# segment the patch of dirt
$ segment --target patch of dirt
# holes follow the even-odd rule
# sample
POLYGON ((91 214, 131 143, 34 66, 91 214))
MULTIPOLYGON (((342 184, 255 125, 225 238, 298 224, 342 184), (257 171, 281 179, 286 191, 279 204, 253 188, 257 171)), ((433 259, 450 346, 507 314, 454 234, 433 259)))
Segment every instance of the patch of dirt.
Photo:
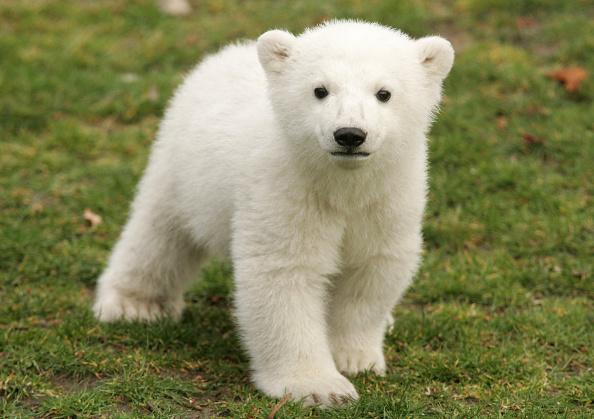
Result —
POLYGON ((73 393, 81 391, 84 389, 92 389, 98 385, 100 381, 100 379, 94 376, 89 376, 82 378, 66 375, 60 375, 51 380, 52 388, 61 393, 73 393))

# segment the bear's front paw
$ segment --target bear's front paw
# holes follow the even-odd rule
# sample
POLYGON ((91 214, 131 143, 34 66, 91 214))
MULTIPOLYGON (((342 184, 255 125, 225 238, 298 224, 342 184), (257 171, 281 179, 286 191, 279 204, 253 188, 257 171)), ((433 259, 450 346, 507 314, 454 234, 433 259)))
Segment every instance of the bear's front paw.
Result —
POLYGON ((262 386, 264 391, 269 395, 275 397, 281 397, 286 394, 291 393, 292 400, 296 402, 302 402, 304 407, 311 407, 316 406, 324 408, 347 405, 353 401, 358 399, 359 395, 350 381, 340 374, 337 373, 328 377, 304 377, 297 380, 293 379, 279 382, 273 385, 262 386))
POLYGON ((348 348, 349 349, 338 350, 334 351, 334 359, 338 370, 345 375, 354 375, 369 370, 378 375, 385 375, 386 365, 384 356, 381 350, 368 350, 348 348))
POLYGON ((100 322, 112 322, 122 320, 141 322, 154 322, 164 318, 170 317, 176 320, 180 318, 183 310, 183 300, 178 302, 165 302, 150 300, 144 300, 119 294, 114 292, 109 294, 98 297, 92 311, 100 322))

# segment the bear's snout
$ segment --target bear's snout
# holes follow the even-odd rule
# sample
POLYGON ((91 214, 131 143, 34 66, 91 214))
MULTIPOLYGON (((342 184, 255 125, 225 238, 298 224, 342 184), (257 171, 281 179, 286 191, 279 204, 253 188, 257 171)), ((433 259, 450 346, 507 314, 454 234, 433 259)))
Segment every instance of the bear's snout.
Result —
POLYGON ((334 132, 334 136, 335 142, 341 146, 350 147, 357 147, 364 143, 367 135, 365 132, 358 128, 350 127, 346 127, 338 129, 334 132))

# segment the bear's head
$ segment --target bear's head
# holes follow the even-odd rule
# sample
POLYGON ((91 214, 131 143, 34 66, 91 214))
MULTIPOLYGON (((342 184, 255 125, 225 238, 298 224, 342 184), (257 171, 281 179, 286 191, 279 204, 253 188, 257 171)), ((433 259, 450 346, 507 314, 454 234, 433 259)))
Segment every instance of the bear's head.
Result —
POLYGON ((441 97, 441 85, 453 65, 454 51, 448 40, 435 36, 414 40, 401 32, 381 25, 354 21, 331 21, 309 30, 297 37, 285 31, 275 30, 264 33, 257 41, 258 57, 267 77, 269 97, 277 120, 286 138, 297 153, 308 159, 313 159, 327 165, 329 161, 345 168, 359 167, 377 156, 392 158, 410 141, 423 141, 441 97))

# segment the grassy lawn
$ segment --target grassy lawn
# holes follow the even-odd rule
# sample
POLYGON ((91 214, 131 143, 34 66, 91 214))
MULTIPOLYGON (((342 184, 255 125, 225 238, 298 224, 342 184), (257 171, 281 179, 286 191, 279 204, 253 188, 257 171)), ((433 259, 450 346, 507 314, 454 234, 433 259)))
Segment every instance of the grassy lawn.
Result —
POLYGON ((232 271, 226 262, 214 261, 202 274, 202 279, 186 295, 187 307, 181 323, 99 325, 90 312, 94 284, 126 219, 128 207, 168 99, 185 74, 202 56, 239 37, 253 38, 268 29, 282 27, 296 32, 331 17, 367 19, 400 28, 416 37, 439 33, 452 41, 458 56, 446 83, 443 109, 431 133, 431 181, 425 226, 426 258, 416 281, 394 313, 396 323, 385 344, 390 373, 386 377, 360 376, 353 379, 362 399, 349 408, 334 411, 304 410, 289 402, 274 417, 373 418, 418 417, 593 417, 594 405, 594 3, 587 0, 365 0, 332 1, 192 0, 193 14, 177 18, 161 14, 154 0, 67 1, 0 0, 0 417, 111 417, 266 418, 278 401, 266 398, 248 382, 248 362, 238 340, 232 317, 232 271), (578 87, 565 86, 549 74, 566 68, 584 68, 591 73, 578 87), (83 217, 86 207, 102 217, 103 222, 93 227, 83 217))

